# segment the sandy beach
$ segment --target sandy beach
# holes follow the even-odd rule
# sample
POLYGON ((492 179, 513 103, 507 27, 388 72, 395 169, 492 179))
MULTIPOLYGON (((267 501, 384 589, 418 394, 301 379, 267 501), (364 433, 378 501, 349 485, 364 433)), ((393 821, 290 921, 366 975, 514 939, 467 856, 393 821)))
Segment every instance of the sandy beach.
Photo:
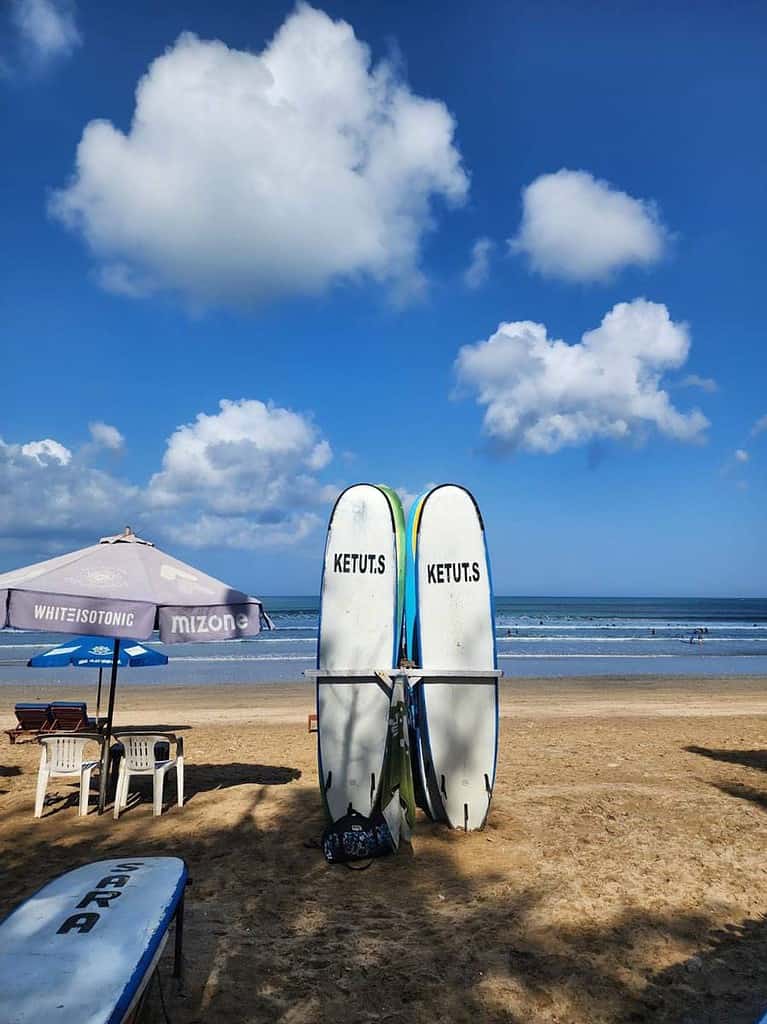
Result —
MULTIPOLYGON (((197 1022, 479 1021, 591 1024, 628 1021, 751 1024, 767 1002, 767 677, 671 679, 647 678, 523 680, 504 684, 498 780, 487 829, 465 836, 420 819, 413 846, 359 874, 326 865, 315 844, 324 826, 317 782, 314 736, 306 732, 313 692, 307 684, 218 687, 119 687, 116 725, 158 726, 184 734, 187 762, 187 805, 152 818, 147 787, 117 823, 110 816, 77 819, 73 786, 51 784, 53 799, 40 822, 31 817, 39 748, 34 743, 10 746, 4 736, 0 766, 0 840, 2 851, 1 913, 56 874, 98 857, 169 854, 185 857, 193 880, 187 899, 185 984, 179 993, 170 978, 170 956, 163 961, 161 979, 170 1020, 178 1024, 197 1022)), ((3 729, 12 725, 12 702, 52 695, 29 685, 3 688, 3 729)), ((164 1020, 156 983, 152 988, 147 1020, 164 1020)), ((66 686, 66 696, 93 700, 90 687, 66 686)))

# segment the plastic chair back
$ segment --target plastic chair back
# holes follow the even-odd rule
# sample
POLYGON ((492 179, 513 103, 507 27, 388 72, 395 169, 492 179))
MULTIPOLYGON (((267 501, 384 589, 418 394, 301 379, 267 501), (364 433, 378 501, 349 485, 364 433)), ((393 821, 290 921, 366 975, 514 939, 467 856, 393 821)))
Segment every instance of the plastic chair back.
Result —
POLYGON ((40 738, 39 742, 45 745, 47 752, 47 769, 52 773, 77 773, 81 770, 84 758, 84 747, 89 742, 87 738, 57 735, 49 737, 40 738))
POLYGON ((132 772, 147 771, 154 769, 156 760, 155 751, 156 744, 161 743, 167 744, 167 737, 147 734, 139 734, 131 735, 121 734, 118 739, 124 744, 124 753, 127 769, 132 772))

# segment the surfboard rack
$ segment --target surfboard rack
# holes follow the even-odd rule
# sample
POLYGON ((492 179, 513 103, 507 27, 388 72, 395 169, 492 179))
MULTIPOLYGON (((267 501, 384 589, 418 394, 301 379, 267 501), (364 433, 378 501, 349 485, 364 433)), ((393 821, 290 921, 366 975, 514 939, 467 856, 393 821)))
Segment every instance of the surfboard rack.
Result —
MULTIPOLYGON (((388 720, 388 709, 396 685, 404 687, 409 712, 417 713, 422 704, 425 691, 434 686, 447 698, 447 715, 451 716, 449 688, 477 687, 477 706, 486 709, 490 701, 497 719, 497 681, 504 673, 500 670, 441 669, 403 668, 376 669, 313 669, 304 671, 305 676, 315 681, 319 709, 323 701, 343 701, 345 693, 354 694, 354 700, 366 704, 369 713, 357 715, 355 729, 370 729, 371 714, 376 729, 385 733, 388 720)), ((495 747, 484 745, 477 757, 452 759, 450 744, 454 720, 443 713, 442 729, 436 735, 448 738, 434 749, 434 738, 423 754, 428 754, 428 764, 422 763, 420 767, 430 794, 428 812, 433 819, 446 821, 454 827, 468 831, 483 827, 492 797, 497 753, 497 723, 495 727, 495 747)), ((353 768, 339 761, 342 783, 340 790, 331 789, 331 771, 322 789, 331 818, 335 807, 335 819, 344 811, 339 801, 347 802, 350 797, 355 808, 365 813, 374 806, 377 793, 377 782, 383 754, 376 760, 369 756, 370 743, 360 748, 367 753, 367 758, 358 758, 353 768), (370 779, 370 789, 366 790, 364 779, 370 779)))
POLYGON ((322 679, 332 679, 340 681, 346 678, 370 678, 372 682, 375 676, 383 676, 392 679, 399 677, 407 677, 408 681, 417 681, 421 678, 438 679, 443 678, 448 679, 465 678, 469 681, 475 681, 480 682, 500 678, 505 674, 500 670, 444 670, 413 668, 389 668, 387 669, 359 670, 305 670, 304 674, 307 678, 322 679))

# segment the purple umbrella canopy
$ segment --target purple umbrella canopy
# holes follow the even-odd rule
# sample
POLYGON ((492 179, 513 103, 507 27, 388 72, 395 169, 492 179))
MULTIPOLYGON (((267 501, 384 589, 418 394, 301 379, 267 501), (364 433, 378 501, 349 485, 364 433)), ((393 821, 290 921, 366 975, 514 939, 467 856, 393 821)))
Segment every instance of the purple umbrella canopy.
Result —
POLYGON ((121 535, 102 538, 98 544, 0 575, 0 626, 68 633, 86 631, 91 635, 145 639, 157 628, 164 643, 222 640, 250 636, 273 626, 260 601, 168 555, 128 529, 121 535))
POLYGON ((67 633, 82 632, 85 626, 89 635, 114 638, 108 712, 102 734, 102 764, 100 777, 99 814, 105 810, 109 754, 121 638, 147 639, 156 628, 165 643, 224 640, 256 635, 262 627, 274 628, 260 601, 162 552, 151 543, 136 536, 128 526, 122 535, 102 538, 98 544, 0 575, 0 627, 67 633))

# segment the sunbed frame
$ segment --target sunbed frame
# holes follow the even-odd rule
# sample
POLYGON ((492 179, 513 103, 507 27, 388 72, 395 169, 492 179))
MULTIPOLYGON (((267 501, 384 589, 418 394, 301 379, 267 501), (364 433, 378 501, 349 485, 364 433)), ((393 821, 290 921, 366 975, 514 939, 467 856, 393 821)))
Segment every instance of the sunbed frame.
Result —
POLYGON ((50 703, 30 703, 20 702, 15 705, 14 711, 18 720, 16 727, 5 731, 9 738, 12 745, 16 743, 22 737, 32 742, 37 736, 53 731, 54 723, 50 715, 50 703))

